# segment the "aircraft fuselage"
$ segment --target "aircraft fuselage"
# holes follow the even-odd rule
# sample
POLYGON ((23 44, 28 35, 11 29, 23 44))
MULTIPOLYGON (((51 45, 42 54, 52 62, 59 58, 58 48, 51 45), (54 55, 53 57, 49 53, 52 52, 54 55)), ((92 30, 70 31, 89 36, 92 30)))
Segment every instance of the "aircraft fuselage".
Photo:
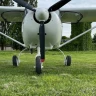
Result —
MULTIPOLYGON (((35 21, 33 16, 33 12, 28 10, 28 12, 25 17, 22 23, 22 33, 24 44, 27 46, 25 47, 36 48, 38 46, 40 46, 39 35, 39 30, 40 24, 35 21)), ((51 15, 51 20, 46 24, 45 25, 45 34, 46 32, 45 37, 45 49, 52 49, 58 47, 59 47, 61 41, 62 33, 62 24, 60 19, 56 12, 52 12, 50 13, 51 15)))

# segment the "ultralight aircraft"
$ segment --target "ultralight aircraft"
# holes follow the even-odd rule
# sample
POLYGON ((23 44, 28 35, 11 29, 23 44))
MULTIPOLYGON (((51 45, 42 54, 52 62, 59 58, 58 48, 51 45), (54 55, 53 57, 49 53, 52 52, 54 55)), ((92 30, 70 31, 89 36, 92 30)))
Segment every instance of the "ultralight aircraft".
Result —
MULTIPOLYGON (((62 8, 62 6, 63 6, 71 1, 72 0, 61 0, 54 4, 49 8, 48 9, 44 8, 34 8, 33 6, 26 2, 22 0, 12 0, 14 1, 23 7, 18 7, 0 6, 0 21, 15 22, 22 22, 22 35, 24 43, 23 45, 21 42, 20 42, 1 32, 0 33, 2 35, 8 38, 26 48, 20 52, 22 53, 27 48, 29 48, 32 53, 32 49, 36 48, 37 49, 36 62, 35 68, 37 73, 39 74, 43 72, 42 71, 43 64, 45 60, 45 50, 52 49, 57 49, 61 51, 62 52, 59 48, 67 44, 89 32, 95 28, 96 28, 96 26, 88 30, 87 30, 79 35, 62 44, 61 43, 62 34, 63 28, 62 23, 71 22, 69 23, 87 22, 92 22, 96 21, 96 6, 95 8, 91 7, 79 8, 76 7, 72 8, 62 8)), ((12 59, 13 63, 13 66, 18 66, 20 59, 19 61, 19 56, 14 55, 12 59)), ((71 56, 66 56, 64 61, 66 66, 70 66, 71 64, 71 56)))

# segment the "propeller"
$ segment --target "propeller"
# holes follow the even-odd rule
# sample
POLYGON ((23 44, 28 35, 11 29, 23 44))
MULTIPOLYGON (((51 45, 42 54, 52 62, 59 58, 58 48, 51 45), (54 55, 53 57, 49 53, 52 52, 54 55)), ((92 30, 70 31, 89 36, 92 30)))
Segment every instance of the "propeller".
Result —
POLYGON ((30 10, 35 12, 36 10, 32 8, 32 5, 31 5, 26 2, 22 0, 12 0, 24 7, 30 10))
POLYGON ((66 4, 70 1, 72 0, 61 0, 59 1, 53 5, 48 9, 49 12, 56 11, 57 10, 66 4))
POLYGON ((53 5, 46 11, 41 10, 41 12, 39 9, 39 11, 35 9, 33 9, 32 5, 29 4, 23 0, 12 0, 14 1, 21 5, 22 6, 34 12, 36 16, 35 18, 37 22, 38 21, 39 21, 40 27, 39 28, 39 32, 40 46, 41 60, 41 62, 44 62, 45 56, 45 22, 48 21, 46 20, 50 18, 49 13, 57 10, 62 7, 62 6, 66 4, 70 1, 72 0, 61 0, 56 3, 53 5), (41 19, 41 16, 43 16, 43 20, 38 20, 41 19))
POLYGON ((45 56, 45 30, 44 21, 41 21, 40 24, 39 33, 40 45, 41 58, 41 62, 44 62, 45 56))

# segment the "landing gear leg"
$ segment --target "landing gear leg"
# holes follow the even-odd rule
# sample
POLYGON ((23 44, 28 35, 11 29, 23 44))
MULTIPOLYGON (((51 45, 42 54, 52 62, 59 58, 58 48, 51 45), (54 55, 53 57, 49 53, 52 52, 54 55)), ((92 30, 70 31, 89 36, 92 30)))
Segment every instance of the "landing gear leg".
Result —
POLYGON ((42 66, 40 54, 40 47, 37 47, 37 51, 36 60, 36 65, 35 69, 36 67, 36 72, 37 74, 41 74, 42 72, 42 66))

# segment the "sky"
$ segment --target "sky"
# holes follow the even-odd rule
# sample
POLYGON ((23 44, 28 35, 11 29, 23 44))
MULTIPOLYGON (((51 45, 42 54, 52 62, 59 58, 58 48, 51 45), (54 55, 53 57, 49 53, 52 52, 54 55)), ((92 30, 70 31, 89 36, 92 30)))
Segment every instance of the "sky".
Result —
MULTIPOLYGON (((64 6, 65 7, 96 7, 96 0, 71 0, 69 3, 64 6)), ((38 0, 38 7, 41 7, 48 8, 55 3, 59 1, 60 0, 38 0)), ((63 34, 62 35, 69 37, 70 37, 71 33, 71 25, 69 24, 63 24, 63 34)), ((96 33, 96 29, 94 29, 91 34, 92 38, 95 33, 96 33)), ((95 26, 96 24, 96 22, 94 22, 90 25, 95 26)))
MULTIPOLYGON (((84 6, 82 7, 91 6, 89 7, 93 6, 91 7, 96 6, 96 0, 71 0, 69 3, 64 6, 65 7, 75 7, 73 6, 77 7, 75 6, 79 7, 84 6)), ((60 0, 38 0, 38 6, 41 6, 45 8, 46 6, 48 8, 49 7, 53 4, 59 1, 60 0)))

